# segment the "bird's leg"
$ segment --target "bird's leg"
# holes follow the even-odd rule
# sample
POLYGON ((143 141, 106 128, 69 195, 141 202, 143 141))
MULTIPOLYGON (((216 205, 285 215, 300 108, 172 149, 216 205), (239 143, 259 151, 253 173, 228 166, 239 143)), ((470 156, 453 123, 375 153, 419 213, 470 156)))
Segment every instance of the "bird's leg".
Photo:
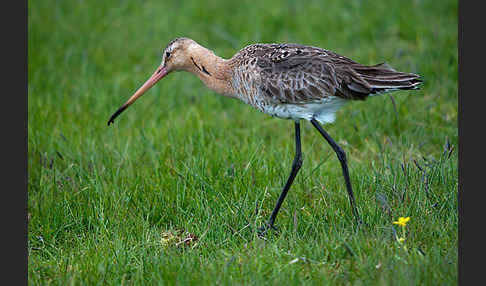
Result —
POLYGON ((343 150, 330 136, 314 118, 310 121, 313 125, 326 140, 331 146, 335 152, 341 164, 342 169, 351 206, 354 215, 357 221, 358 225, 363 224, 357 210, 355 203, 352 187, 349 176, 346 156, 343 150))
POLYGON ((295 136, 296 150, 294 159, 292 164, 292 168, 289 176, 285 185, 282 190, 277 202, 267 223, 266 227, 259 228, 261 235, 264 235, 266 231, 271 228, 275 229, 274 224, 276 217, 281 206, 298 172, 302 165, 301 141, 300 136, 300 125, 299 121, 295 121, 295 136))

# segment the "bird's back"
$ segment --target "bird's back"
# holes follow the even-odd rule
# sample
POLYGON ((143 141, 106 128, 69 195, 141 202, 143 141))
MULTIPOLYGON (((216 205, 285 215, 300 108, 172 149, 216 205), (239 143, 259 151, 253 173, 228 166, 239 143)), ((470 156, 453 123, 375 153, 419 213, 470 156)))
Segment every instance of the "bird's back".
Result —
POLYGON ((330 51, 315 47, 296 44, 253 44, 242 49, 229 60, 233 72, 232 81, 233 88, 241 99, 264 112, 274 116, 292 119, 309 119, 315 117, 322 122, 332 122, 334 118, 334 112, 347 100, 364 100, 369 96, 389 91, 403 89, 417 89, 421 81, 419 75, 408 73, 399 72, 384 64, 369 66, 360 64, 350 59, 330 51))

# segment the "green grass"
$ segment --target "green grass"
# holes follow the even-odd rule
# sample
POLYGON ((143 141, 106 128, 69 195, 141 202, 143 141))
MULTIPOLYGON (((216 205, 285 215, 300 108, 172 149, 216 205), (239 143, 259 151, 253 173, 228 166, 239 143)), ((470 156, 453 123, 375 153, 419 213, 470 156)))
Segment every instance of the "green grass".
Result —
POLYGON ((457 94, 457 1, 381 1, 374 1, 48 1, 28 1, 28 264, 29 284, 78 285, 226 284, 275 285, 299 284, 330 285, 457 285, 458 214, 457 209, 458 163, 457 94), (120 116, 112 127, 105 126, 110 115, 148 78, 161 61, 162 48, 176 36, 189 36, 227 59, 247 44, 258 42, 296 42, 330 49, 367 65, 385 61, 398 70, 421 73, 425 80, 421 90, 393 93, 394 103, 388 95, 350 103, 338 112, 336 122, 324 127, 346 151, 358 208, 367 226, 357 230, 351 212, 339 163, 331 149, 309 123, 302 123, 303 157, 304 163, 277 217, 278 235, 269 235, 265 241, 257 238, 255 229, 266 222, 289 172, 294 153, 293 122, 269 117, 238 101, 216 95, 190 74, 174 72, 120 116), (410 216, 404 248, 393 238, 394 231, 401 235, 401 229, 392 223, 401 216, 410 216), (192 236, 198 240, 179 242, 192 236))

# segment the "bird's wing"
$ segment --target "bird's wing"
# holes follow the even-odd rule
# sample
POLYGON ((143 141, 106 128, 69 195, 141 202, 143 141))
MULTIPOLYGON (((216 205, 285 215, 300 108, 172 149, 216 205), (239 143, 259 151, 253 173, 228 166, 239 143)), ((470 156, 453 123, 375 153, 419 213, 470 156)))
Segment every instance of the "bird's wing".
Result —
POLYGON ((337 96, 348 99, 364 99, 372 90, 371 86, 353 69, 353 66, 363 66, 351 60, 328 51, 312 47, 296 45, 280 45, 273 48, 263 55, 260 55, 256 64, 260 74, 260 85, 264 93, 273 101, 277 103, 301 103, 317 101, 330 96, 337 96))

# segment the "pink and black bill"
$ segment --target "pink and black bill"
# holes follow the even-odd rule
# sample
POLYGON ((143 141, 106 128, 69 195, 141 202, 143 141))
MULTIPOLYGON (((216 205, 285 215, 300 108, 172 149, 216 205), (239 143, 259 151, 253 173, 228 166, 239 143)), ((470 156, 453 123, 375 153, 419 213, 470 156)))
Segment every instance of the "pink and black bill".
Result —
POLYGON ((165 67, 160 66, 148 80, 129 98, 110 118, 107 124, 109 125, 113 123, 114 123, 115 118, 116 118, 129 106, 137 99, 141 96, 154 85, 165 76, 167 75, 167 71, 165 67))

